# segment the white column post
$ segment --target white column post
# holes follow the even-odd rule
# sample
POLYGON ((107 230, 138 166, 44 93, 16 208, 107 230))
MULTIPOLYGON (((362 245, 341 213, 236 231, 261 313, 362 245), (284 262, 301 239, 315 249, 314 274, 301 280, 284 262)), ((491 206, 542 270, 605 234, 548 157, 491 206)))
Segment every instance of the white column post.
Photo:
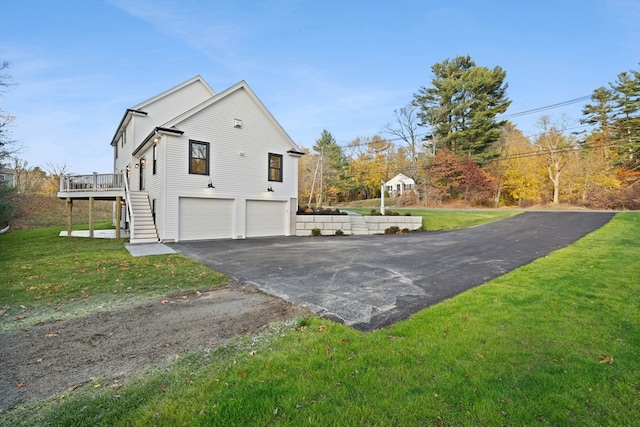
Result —
POLYGON ((385 194, 385 183, 382 179, 381 182, 381 206, 380 210, 382 215, 385 215, 384 192, 385 194))

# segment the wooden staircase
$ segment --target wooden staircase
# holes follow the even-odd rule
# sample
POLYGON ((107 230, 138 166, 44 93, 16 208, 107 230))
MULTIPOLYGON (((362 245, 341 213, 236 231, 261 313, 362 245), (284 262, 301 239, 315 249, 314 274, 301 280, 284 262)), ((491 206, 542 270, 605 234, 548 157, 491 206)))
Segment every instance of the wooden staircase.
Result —
POLYGON ((130 244, 149 243, 158 243, 159 240, 152 214, 148 193, 140 191, 129 191, 127 196, 130 212, 129 218, 130 226, 130 244))

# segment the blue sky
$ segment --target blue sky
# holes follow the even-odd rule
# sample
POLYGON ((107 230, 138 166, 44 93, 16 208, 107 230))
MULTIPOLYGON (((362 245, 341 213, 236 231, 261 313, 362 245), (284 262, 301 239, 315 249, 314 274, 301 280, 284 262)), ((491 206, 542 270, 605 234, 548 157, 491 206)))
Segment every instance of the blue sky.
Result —
MULTIPOLYGON (((640 67, 640 0, 437 1, 291 0, 253 1, 73 0, 0 0, 0 60, 8 61, 15 86, 0 98, 0 108, 18 117, 11 133, 25 147, 18 156, 32 166, 67 165, 73 173, 112 172, 112 150, 109 144, 125 109, 199 74, 218 92, 244 79, 299 146, 310 148, 325 128, 344 146, 355 138, 380 134, 385 124, 393 120, 393 111, 407 104, 420 86, 430 86, 432 64, 468 53, 478 66, 501 67, 507 72, 508 97, 513 101, 507 115, 592 95, 593 90, 614 81, 619 73, 640 67)), ((554 121, 566 114, 576 131, 583 102, 511 119, 526 135, 536 135, 539 114, 549 114, 554 121)))

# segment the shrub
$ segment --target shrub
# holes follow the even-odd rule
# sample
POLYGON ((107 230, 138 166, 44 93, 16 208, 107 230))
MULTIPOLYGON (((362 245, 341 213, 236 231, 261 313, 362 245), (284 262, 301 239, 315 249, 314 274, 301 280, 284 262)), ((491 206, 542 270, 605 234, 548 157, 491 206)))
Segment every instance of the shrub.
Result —
POLYGON ((335 236, 344 236, 344 232, 341 230, 339 229, 335 231, 335 236))
POLYGON ((417 194, 415 191, 411 190, 407 190, 403 192, 403 194, 399 196, 398 201, 398 206, 404 207, 414 205, 418 202, 417 194))
POLYGON ((321 230, 319 228, 315 228, 311 230, 312 237, 313 236, 321 236, 321 230))
POLYGON ((314 208, 308 207, 300 207, 297 211, 297 215, 348 215, 348 212, 342 212, 338 209, 324 209, 321 207, 314 208))
POLYGON ((407 228, 403 228, 402 230, 402 234, 409 234, 411 231, 407 228))
POLYGON ((392 226, 386 229, 385 230, 384 234, 387 235, 397 234, 400 230, 401 229, 397 226, 392 226))

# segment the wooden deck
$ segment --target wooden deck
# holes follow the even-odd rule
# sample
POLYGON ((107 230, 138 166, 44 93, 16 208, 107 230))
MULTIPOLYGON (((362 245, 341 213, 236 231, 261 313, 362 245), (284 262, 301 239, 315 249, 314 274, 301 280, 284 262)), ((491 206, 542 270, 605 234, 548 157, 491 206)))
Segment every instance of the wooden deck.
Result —
MULTIPOLYGON (((113 200, 118 206, 126 199, 127 187, 126 179, 123 174, 102 174, 94 173, 90 175, 62 175, 60 178, 60 186, 57 197, 66 200, 67 208, 67 236, 73 236, 72 226, 73 200, 89 200, 89 237, 95 237, 93 214, 93 204, 94 200, 113 200)), ((120 225, 121 217, 121 209, 115 209, 115 223, 120 225)), ((119 227, 114 230, 116 238, 120 238, 121 234, 119 227)))
POLYGON ((95 200, 116 200, 117 197, 124 197, 126 189, 125 179, 123 174, 99 174, 95 173, 91 175, 63 175, 60 179, 60 186, 58 194, 58 198, 65 199, 69 198, 74 199, 82 199, 87 200, 91 198, 95 200))

